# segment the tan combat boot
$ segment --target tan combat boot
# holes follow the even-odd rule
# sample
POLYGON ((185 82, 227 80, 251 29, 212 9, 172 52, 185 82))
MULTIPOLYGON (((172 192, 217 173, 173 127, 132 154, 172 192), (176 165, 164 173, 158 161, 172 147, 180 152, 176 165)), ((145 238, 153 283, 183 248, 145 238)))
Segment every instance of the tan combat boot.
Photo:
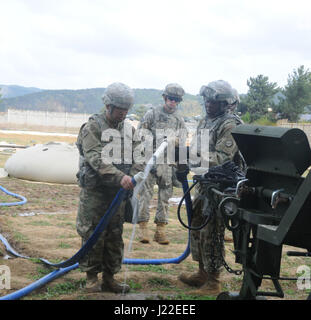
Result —
POLYGON ((157 226, 156 231, 154 235, 154 239, 152 239, 160 244, 165 245, 169 244, 169 241, 166 236, 165 229, 165 223, 157 223, 157 226))
POLYGON ((85 291, 89 293, 101 292, 101 288, 100 284, 98 280, 97 273, 93 273, 87 272, 86 275, 87 275, 86 282, 85 291))
POLYGON ((221 291, 220 272, 215 272, 213 273, 208 273, 208 281, 199 289, 195 291, 191 292, 191 294, 198 295, 214 295, 212 296, 218 295, 221 291))
POLYGON ((142 243, 148 243, 150 242, 148 234, 148 230, 147 226, 148 222, 140 222, 139 225, 139 241, 142 243))
POLYGON ((198 272, 194 273, 190 275, 182 274, 179 276, 179 280, 186 284, 190 286, 196 287, 200 287, 204 285, 208 280, 208 273, 205 271, 202 263, 199 263, 199 268, 198 272))
POLYGON ((117 293, 127 293, 131 290, 130 289, 129 285, 122 283, 114 279, 113 275, 107 274, 103 274, 102 281, 101 290, 104 291, 112 292, 117 293))

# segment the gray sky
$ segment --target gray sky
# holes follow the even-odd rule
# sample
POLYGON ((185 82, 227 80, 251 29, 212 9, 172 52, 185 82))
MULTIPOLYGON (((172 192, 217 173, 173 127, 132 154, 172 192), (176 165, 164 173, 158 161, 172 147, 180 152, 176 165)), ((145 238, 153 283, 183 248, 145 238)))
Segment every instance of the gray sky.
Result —
POLYGON ((128 0, 0 0, 1 5, 0 34, 0 84, 13 84, 38 87, 45 89, 75 89, 105 87, 115 81, 123 82, 134 88, 148 88, 163 89, 167 83, 174 82, 181 84, 188 93, 197 94, 202 85, 214 80, 222 79, 227 81, 241 93, 247 93, 247 79, 262 74, 282 87, 286 84, 288 75, 301 65, 311 68, 311 0, 254 0, 250 1, 238 0, 128 0))

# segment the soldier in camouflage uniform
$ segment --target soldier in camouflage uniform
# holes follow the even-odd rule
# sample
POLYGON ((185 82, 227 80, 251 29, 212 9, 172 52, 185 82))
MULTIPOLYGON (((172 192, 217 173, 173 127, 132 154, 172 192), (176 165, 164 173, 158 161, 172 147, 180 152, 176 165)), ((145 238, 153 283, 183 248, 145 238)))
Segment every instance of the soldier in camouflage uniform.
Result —
MULTIPOLYGON (((149 239, 147 225, 150 217, 149 210, 149 205, 153 195, 154 184, 158 184, 158 202, 157 209, 154 221, 157 227, 154 237, 154 241, 164 245, 169 244, 165 231, 165 227, 168 222, 168 199, 172 196, 173 188, 173 166, 166 164, 156 164, 145 182, 141 197, 139 203, 139 210, 138 219, 140 235, 140 241, 143 243, 149 243, 149 239)), ((154 144, 154 152, 156 147, 160 145, 164 138, 157 137, 156 129, 173 129, 176 137, 180 134, 187 132, 183 118, 177 112, 177 106, 182 100, 182 98, 185 93, 183 88, 179 84, 173 83, 167 85, 163 93, 164 105, 150 110, 146 113, 139 124, 139 128, 147 129, 152 132, 154 144)))
MULTIPOLYGON (((209 129, 209 167, 220 165, 229 160, 233 161, 240 166, 240 154, 233 138, 231 132, 236 126, 242 123, 241 119, 232 113, 233 106, 238 104, 238 96, 236 90, 232 89, 229 83, 222 80, 218 80, 210 83, 206 86, 202 86, 200 93, 203 97, 207 116, 200 121, 197 130, 204 129, 209 129)), ((212 219, 205 227, 200 230, 191 230, 191 251, 193 260, 200 262, 198 272, 190 275, 182 274, 179 278, 181 281, 191 286, 200 287, 199 293, 206 294, 218 294, 220 291, 220 274, 222 267, 222 261, 221 257, 225 255, 224 244, 224 237, 225 227, 222 218, 215 213, 212 219), (219 241, 215 241, 217 236, 219 241)), ((198 183, 195 194, 193 204, 193 215, 191 225, 197 227, 203 224, 205 217, 202 216, 203 198, 202 191, 198 183)), ((199 145, 198 151, 201 149, 199 145)))
MULTIPOLYGON (((135 188, 130 177, 143 168, 141 166, 119 165, 106 163, 102 157, 102 150, 109 143, 102 138, 102 133, 108 129, 114 129, 121 133, 121 145, 124 141, 124 120, 134 100, 133 90, 121 83, 114 83, 107 87, 102 98, 106 108, 105 112, 91 116, 88 121, 80 129, 77 144, 80 154, 80 167, 77 175, 81 189, 79 207, 76 222, 77 233, 82 237, 82 245, 88 240, 100 220, 115 197, 118 190, 122 187, 127 190, 135 188)), ((124 200, 112 218, 95 245, 80 262, 80 269, 87 274, 86 291, 91 292, 101 291, 124 292, 129 292, 129 285, 118 283, 113 276, 121 269, 124 245, 122 237, 123 229, 125 203, 124 200), (100 284, 96 275, 102 271, 102 283, 100 284)))

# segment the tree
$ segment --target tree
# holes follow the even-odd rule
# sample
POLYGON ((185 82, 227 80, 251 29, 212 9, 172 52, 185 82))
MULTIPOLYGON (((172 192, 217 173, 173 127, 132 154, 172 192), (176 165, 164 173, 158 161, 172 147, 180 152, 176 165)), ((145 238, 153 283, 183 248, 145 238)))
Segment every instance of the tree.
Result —
POLYGON ((250 120, 252 122, 262 117, 267 115, 269 111, 273 104, 272 99, 275 94, 278 90, 276 83, 270 82, 268 81, 268 77, 261 75, 256 76, 258 77, 248 79, 247 82, 249 89, 246 96, 241 99, 241 103, 245 106, 250 115, 250 120))
POLYGON ((300 114, 303 113, 305 107, 309 104, 311 104, 311 72, 302 65, 296 70, 294 69, 293 73, 288 76, 287 84, 282 91, 284 98, 280 98, 280 103, 274 108, 276 112, 280 113, 280 117, 287 119, 291 122, 296 122, 298 119, 300 114))

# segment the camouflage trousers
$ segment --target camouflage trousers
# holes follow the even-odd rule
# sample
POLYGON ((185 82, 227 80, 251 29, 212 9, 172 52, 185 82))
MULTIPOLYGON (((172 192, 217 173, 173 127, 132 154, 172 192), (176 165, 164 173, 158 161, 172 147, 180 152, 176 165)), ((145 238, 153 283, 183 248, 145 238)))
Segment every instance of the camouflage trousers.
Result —
MULTIPOLYGON (((124 249, 124 245, 122 237, 123 230, 125 201, 123 201, 115 214, 111 218, 108 224, 91 250, 79 262, 79 266, 82 272, 87 272, 98 273, 102 272, 113 275, 121 270, 124 249)), ((89 190, 82 187, 80 194, 80 199, 76 223, 77 232, 82 237, 82 245, 86 242, 93 232, 114 198, 116 192, 110 192, 106 190, 89 190)))
POLYGON ((168 219, 169 215, 168 210, 168 201, 171 196, 173 192, 172 177, 172 167, 168 165, 164 164, 158 164, 156 168, 149 173, 148 177, 145 182, 139 199, 139 205, 138 222, 144 222, 149 221, 150 217, 149 207, 154 191, 154 187, 156 183, 158 186, 158 200, 156 213, 154 221, 156 223, 168 223, 168 219))
MULTIPOLYGON (((190 248, 193 260, 198 261, 202 263, 206 272, 212 273, 215 272, 219 272, 222 270, 223 262, 222 257, 225 257, 224 239, 225 227, 222 217, 218 217, 216 212, 214 212, 213 216, 209 223, 205 227, 200 230, 191 230, 190 235, 190 248)), ((202 210, 203 200, 194 201, 193 214, 191 222, 191 226, 197 227, 203 224, 206 218, 202 216, 202 210)))

